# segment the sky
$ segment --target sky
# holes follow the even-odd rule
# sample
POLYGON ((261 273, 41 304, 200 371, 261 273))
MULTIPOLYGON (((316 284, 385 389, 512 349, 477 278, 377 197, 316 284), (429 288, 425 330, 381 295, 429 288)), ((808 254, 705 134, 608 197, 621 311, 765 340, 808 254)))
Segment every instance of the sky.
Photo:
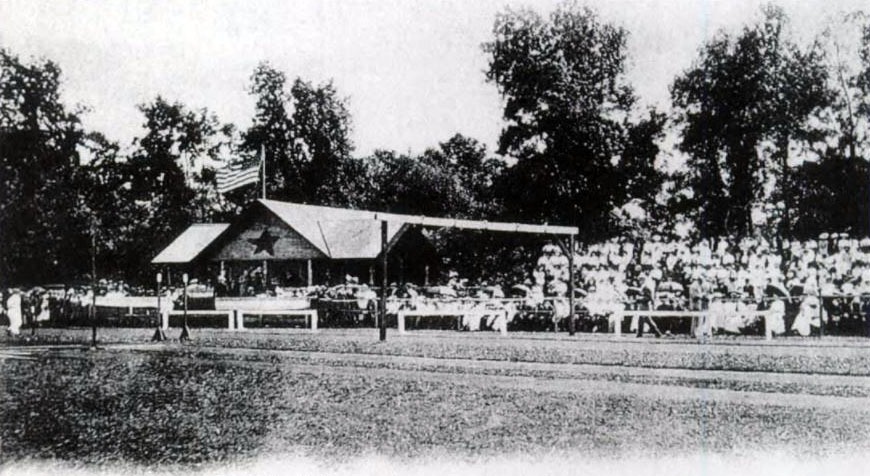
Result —
MULTIPOLYGON (((0 46, 24 58, 47 58, 59 64, 63 72, 63 97, 67 104, 88 106, 83 125, 125 145, 141 134, 143 118, 136 106, 160 96, 196 109, 206 107, 222 120, 246 129, 254 112, 254 99, 247 92, 250 76, 258 62, 267 61, 291 78, 298 77, 317 83, 332 80, 339 94, 347 98, 353 121, 352 137, 358 157, 382 148, 417 154, 459 133, 478 139, 493 152, 501 129, 501 99, 494 84, 485 82, 487 58, 480 45, 491 39, 495 14, 509 7, 528 7, 547 15, 559 2, 547 0, 386 0, 138 1, 0 0, 0 46)), ((733 31, 759 17, 760 0, 580 0, 598 11, 603 19, 628 29, 629 77, 643 106, 669 107, 668 87, 675 76, 690 67, 704 41, 722 29, 733 31)), ((780 0, 798 37, 809 38, 823 28, 827 19, 841 12, 870 7, 865 0, 780 0)))

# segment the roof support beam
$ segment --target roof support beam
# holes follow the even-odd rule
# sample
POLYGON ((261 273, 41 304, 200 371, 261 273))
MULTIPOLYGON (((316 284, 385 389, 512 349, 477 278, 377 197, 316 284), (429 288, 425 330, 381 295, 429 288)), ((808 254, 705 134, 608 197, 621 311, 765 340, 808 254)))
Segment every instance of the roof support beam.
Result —
POLYGON ((455 228, 475 230, 506 232, 529 233, 551 235, 577 235, 579 231, 578 227, 564 226, 538 225, 515 223, 441 218, 373 212, 374 220, 414 224, 429 227, 455 228))

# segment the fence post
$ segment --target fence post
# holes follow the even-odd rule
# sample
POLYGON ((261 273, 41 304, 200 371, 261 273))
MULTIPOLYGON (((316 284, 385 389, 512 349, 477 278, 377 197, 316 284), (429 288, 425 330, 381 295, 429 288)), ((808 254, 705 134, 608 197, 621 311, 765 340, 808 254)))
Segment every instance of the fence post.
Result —
POLYGON ((387 332, 386 325, 386 301, 388 281, 387 273, 388 269, 387 243, 388 239, 388 222, 385 220, 381 222, 381 244, 382 284, 380 302, 379 337, 380 341, 386 341, 386 336, 387 332))
POLYGON ((624 309, 618 309, 614 314, 614 332, 617 337, 621 337, 622 332, 621 329, 621 325, 624 318, 625 312, 624 314, 624 309))
POLYGON ((500 330, 500 334, 503 336, 507 336, 508 332, 508 314, 509 314, 508 310, 504 310, 503 313, 503 317, 504 319, 500 330))
POLYGON ((569 237, 567 254, 568 252, 569 280, 568 286, 569 300, 569 306, 568 325, 569 335, 573 337, 575 333, 574 310, 574 235, 570 233, 569 237))

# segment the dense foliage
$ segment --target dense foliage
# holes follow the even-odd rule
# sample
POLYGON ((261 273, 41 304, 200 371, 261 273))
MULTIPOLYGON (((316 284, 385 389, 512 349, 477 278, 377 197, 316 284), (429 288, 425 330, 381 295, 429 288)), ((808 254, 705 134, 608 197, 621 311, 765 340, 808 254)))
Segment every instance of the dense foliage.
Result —
POLYGON ((698 62, 675 81, 671 90, 680 125, 681 150, 689 155, 690 180, 701 233, 710 237, 732 232, 741 236, 751 232, 753 207, 763 198, 782 203, 782 226, 779 231, 789 234, 793 187, 790 180, 789 151, 794 145, 817 139, 808 119, 829 103, 830 93, 826 87, 827 71, 822 64, 820 51, 813 48, 804 51, 791 41, 785 32, 786 20, 781 11, 769 7, 762 22, 746 27, 738 36, 722 33, 703 46, 698 62), (765 198, 763 184, 769 178, 776 181, 776 193, 765 198))
MULTIPOLYGON (((595 11, 567 2, 545 17, 531 10, 504 10, 495 20, 491 40, 482 46, 489 61, 485 76, 502 94, 504 127, 496 151, 487 151, 479 141, 459 133, 418 154, 379 149, 366 157, 354 156, 350 102, 329 81, 317 85, 303 78, 291 78, 265 61, 254 69, 248 87, 255 109, 248 128, 225 124, 210 111, 160 97, 139 105, 144 129, 132 144, 120 144, 80 125, 86 108, 66 106, 61 96, 62 74, 53 61, 24 59, 0 49, 0 285, 49 283, 88 278, 94 257, 98 275, 139 279, 150 273, 148 261, 187 225, 197 221, 228 220, 261 194, 260 186, 247 186, 220 196, 216 188, 215 171, 232 161, 254 166, 265 156, 268 197, 274 199, 415 214, 577 225, 585 241, 628 235, 672 234, 678 223, 688 224, 693 239, 766 233, 780 238, 809 238, 824 232, 870 233, 870 136, 870 21, 858 12, 836 20, 807 45, 797 41, 782 10, 766 6, 757 21, 734 32, 722 31, 700 47, 694 64, 675 78, 671 88, 672 112, 641 111, 627 75, 629 31, 600 18, 595 11), (667 166, 683 159, 686 165, 678 170, 667 166)), ((529 250, 542 243, 536 238, 442 231, 432 234, 450 268, 480 280, 527 274, 529 250)))
MULTIPOLYGON (((506 124, 499 141, 499 152, 517 158, 517 164, 507 169, 500 182, 500 191, 505 201, 505 216, 512 219, 578 224, 589 239, 607 236, 614 231, 610 212, 644 190, 632 183, 655 184, 659 179, 653 164, 657 151, 652 144, 656 136, 640 131, 650 126, 646 121, 635 122, 630 119, 636 98, 625 76, 627 64, 627 30, 601 21, 593 11, 566 3, 545 19, 531 10, 509 11, 496 17, 494 40, 483 47, 491 56, 486 78, 496 84, 504 99, 504 117, 506 124)), ((658 123, 662 118, 652 113, 650 120, 658 123)))

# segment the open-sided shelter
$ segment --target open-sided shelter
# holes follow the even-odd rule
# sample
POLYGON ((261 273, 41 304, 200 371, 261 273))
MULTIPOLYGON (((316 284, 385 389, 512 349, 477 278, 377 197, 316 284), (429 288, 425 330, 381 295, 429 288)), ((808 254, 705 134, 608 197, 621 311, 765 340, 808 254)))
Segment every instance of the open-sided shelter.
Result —
MULTIPOLYGON (((346 275, 354 276, 362 282, 380 281, 379 268, 375 265, 381 253, 381 229, 374 212, 309 205, 262 199, 252 204, 232 224, 193 224, 151 261, 156 265, 167 265, 188 269, 202 269, 219 263, 221 270, 232 276, 253 265, 262 266, 272 281, 288 285, 332 284, 343 280, 346 275)), ((388 281, 422 283, 438 271, 439 260, 433 246, 417 227, 397 223, 388 230, 391 269, 388 281)))
MULTIPOLYGON (((423 274, 428 274, 429 262, 438 263, 433 248, 420 231, 420 227, 451 228, 499 232, 539 234, 567 238, 567 243, 563 243, 569 259, 568 297, 569 309, 574 309, 573 249, 578 227, 480 221, 404 215, 299 204, 260 199, 245 211, 237 221, 229 226, 210 243, 201 248, 196 247, 206 240, 190 229, 184 233, 152 262, 156 264, 181 263, 190 264, 198 260, 225 262, 262 262, 263 269, 271 262, 306 262, 308 267, 308 283, 312 282, 312 261, 316 259, 326 260, 327 280, 335 266, 363 266, 368 268, 369 281, 374 282, 377 262, 380 272, 379 328, 381 341, 386 339, 386 298, 388 281, 394 276, 397 261, 400 280, 410 262, 416 270, 424 269, 423 274), (186 256, 171 252, 166 250, 187 250, 186 256)), ((569 318, 569 333, 574 335, 574 320, 569 318)))

